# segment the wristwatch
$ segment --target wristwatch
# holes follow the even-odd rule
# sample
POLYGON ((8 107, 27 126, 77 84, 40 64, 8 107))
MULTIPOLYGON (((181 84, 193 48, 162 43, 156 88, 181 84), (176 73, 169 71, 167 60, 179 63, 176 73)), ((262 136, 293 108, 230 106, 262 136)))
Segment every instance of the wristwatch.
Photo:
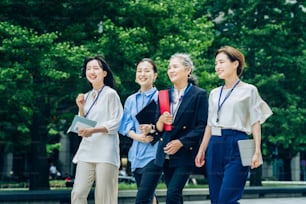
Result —
POLYGON ((156 132, 155 125, 151 124, 151 129, 150 133, 155 133, 156 132))

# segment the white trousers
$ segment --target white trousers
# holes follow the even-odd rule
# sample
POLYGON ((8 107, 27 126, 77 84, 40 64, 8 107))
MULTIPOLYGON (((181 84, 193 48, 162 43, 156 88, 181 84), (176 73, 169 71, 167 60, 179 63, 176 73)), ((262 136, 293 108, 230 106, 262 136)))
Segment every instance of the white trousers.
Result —
POLYGON ((87 198, 92 186, 95 180, 95 204, 118 204, 118 175, 119 171, 117 167, 111 164, 107 163, 96 163, 80 162, 80 160, 77 164, 76 174, 74 183, 73 188, 71 194, 71 204, 87 204, 87 198))

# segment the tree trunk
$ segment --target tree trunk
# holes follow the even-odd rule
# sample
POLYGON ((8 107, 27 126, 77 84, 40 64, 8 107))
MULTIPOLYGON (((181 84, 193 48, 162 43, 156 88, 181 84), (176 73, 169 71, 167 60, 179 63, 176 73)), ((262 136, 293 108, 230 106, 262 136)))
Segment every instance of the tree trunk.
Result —
POLYGON ((284 165, 284 172, 283 170, 281 180, 286 181, 290 181, 292 180, 291 173, 291 158, 287 157, 285 157, 284 159, 283 157, 284 165))
MULTIPOLYGON (((44 114, 46 109, 42 108, 38 108, 37 111, 33 110, 33 119, 31 127, 31 136, 32 142, 31 140, 30 164, 30 170, 29 174, 30 178, 30 190, 49 190, 49 175, 48 160, 46 148, 48 133, 47 126, 47 122, 48 114, 44 114)), ((39 102, 36 102, 37 107, 43 107, 45 104, 39 104, 39 102)), ((38 101, 42 103, 39 99, 38 101)))

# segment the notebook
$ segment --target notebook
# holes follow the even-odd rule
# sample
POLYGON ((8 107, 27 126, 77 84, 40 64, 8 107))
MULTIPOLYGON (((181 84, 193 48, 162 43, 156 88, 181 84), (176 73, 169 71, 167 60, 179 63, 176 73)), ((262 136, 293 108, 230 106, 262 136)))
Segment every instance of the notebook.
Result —
POLYGON ((155 119, 156 115, 157 105, 155 101, 153 99, 151 102, 140 111, 136 114, 136 119, 138 120, 139 124, 155 124, 155 119))
MULTIPOLYGON (((252 157, 253 157, 255 150, 255 143, 253 139, 248 139, 246 140, 239 140, 238 142, 238 146, 240 154, 241 160, 243 166, 251 166, 252 157)), ((260 166, 263 162, 262 155, 260 155, 260 166)))
MULTIPOLYGON (((157 104, 153 99, 151 102, 140 111, 135 116, 139 123, 140 124, 155 124, 156 122, 156 118, 157 104)), ((158 140, 159 142, 159 135, 156 135, 148 134, 153 136, 153 140, 151 143, 153 146, 158 140)))

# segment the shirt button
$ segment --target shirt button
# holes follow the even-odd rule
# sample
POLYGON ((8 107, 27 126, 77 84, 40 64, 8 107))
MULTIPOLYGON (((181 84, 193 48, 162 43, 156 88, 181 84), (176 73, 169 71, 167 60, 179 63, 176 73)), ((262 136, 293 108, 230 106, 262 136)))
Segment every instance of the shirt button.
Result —
POLYGON ((185 126, 182 127, 183 131, 184 130, 188 128, 185 126))
POLYGON ((191 147, 189 149, 191 152, 193 148, 191 147))
POLYGON ((163 138, 160 138, 160 141, 163 141, 163 138))

